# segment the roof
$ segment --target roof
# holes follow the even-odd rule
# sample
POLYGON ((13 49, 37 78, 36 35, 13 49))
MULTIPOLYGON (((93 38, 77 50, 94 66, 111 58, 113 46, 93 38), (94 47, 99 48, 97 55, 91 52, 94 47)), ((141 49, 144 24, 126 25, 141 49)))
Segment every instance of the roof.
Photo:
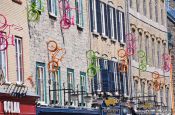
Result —
POLYGON ((167 15, 170 20, 174 22, 172 23, 175 23, 175 9, 170 7, 168 8, 167 9, 167 15))

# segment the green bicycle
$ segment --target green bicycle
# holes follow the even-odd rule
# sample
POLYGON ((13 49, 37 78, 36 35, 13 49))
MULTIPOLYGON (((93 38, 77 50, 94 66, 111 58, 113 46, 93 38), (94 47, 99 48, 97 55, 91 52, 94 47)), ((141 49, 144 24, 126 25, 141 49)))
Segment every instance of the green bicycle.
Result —
POLYGON ((32 1, 32 2, 28 11, 28 20, 31 21, 39 21, 40 19, 40 12, 44 12, 44 6, 41 5, 41 0, 36 0, 32 1), (39 7, 41 8, 38 8, 38 3, 40 6, 39 7))

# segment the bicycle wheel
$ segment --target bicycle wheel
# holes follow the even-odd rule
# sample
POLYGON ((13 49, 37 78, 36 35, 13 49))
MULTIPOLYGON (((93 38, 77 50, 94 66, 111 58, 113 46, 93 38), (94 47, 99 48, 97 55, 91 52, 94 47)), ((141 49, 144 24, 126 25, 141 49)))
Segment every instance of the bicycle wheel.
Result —
POLYGON ((118 51, 118 55, 120 58, 124 58, 126 55, 126 51, 123 49, 119 49, 118 51))
POLYGON ((7 21, 5 16, 1 14, 0 15, 0 29, 2 29, 6 28, 7 24, 7 21))
POLYGON ((145 57, 145 52, 143 50, 139 50, 137 53, 139 58, 141 58, 145 57))
POLYGON ((63 17, 60 22, 60 25, 62 29, 69 29, 71 25, 71 21, 67 18, 65 18, 63 17))
POLYGON ((31 21, 39 21, 40 18, 38 10, 34 9, 30 9, 28 12, 28 20, 31 21))
POLYGON ((52 40, 48 42, 47 45, 47 49, 51 52, 55 52, 56 51, 58 46, 57 47, 57 43, 54 41, 52 40))
POLYGON ((147 66, 143 64, 139 64, 139 69, 143 71, 146 71, 147 67, 147 66))
POLYGON ((95 52, 92 50, 90 50, 86 52, 86 56, 89 60, 90 59, 95 56, 95 52))
POLYGON ((8 47, 8 43, 7 39, 6 39, 2 36, 0 36, 0 51, 3 51, 7 49, 8 47))
POLYGON ((59 66, 58 62, 53 60, 49 62, 48 65, 48 71, 51 72, 56 72, 58 70, 59 66))
POLYGON ((156 79, 160 77, 160 74, 156 71, 155 70, 152 74, 153 79, 156 79))
POLYGON ((88 68, 87 71, 87 75, 90 77, 94 77, 97 73, 97 72, 95 67, 92 66, 88 68))

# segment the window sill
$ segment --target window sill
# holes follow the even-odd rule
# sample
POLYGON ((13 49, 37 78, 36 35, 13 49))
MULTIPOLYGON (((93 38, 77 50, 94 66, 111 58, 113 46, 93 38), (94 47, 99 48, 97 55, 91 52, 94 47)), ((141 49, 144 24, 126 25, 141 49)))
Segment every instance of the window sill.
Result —
POLYGON ((118 41, 116 39, 112 38, 111 41, 112 43, 116 43, 118 41))
POLYGON ((6 81, 5 80, 4 85, 10 85, 12 83, 8 81, 6 81))
POLYGON ((24 83, 22 82, 16 81, 17 86, 18 85, 22 85, 24 83))
POLYGON ((107 40, 109 38, 107 36, 102 34, 101 37, 102 39, 107 40))
POLYGON ((11 0, 14 2, 20 5, 22 4, 22 1, 20 0, 11 0))
POLYGON ((95 31, 93 31, 92 34, 97 37, 98 36, 100 36, 98 35, 100 34, 95 31))
POLYGON ((48 104, 47 104, 43 101, 38 101, 37 103, 41 105, 48 106, 48 104))
POLYGON ((55 19, 57 19, 57 16, 54 14, 50 12, 49 11, 49 16, 55 19))
POLYGON ((79 31, 83 31, 84 27, 83 27, 79 24, 77 24, 77 28, 79 31))

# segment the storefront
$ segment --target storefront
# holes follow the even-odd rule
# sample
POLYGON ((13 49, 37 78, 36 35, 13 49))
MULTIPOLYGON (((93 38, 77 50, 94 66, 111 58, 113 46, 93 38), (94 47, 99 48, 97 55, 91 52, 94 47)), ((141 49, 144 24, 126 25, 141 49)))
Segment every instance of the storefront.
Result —
POLYGON ((2 85, 0 88, 0 115, 31 115, 36 115, 36 103, 35 103, 38 96, 37 96, 33 93, 28 91, 28 88, 24 86, 20 85, 12 84, 14 85, 9 84, 11 85, 2 85))
POLYGON ((36 97, 31 96, 27 96, 20 98, 13 97, 7 94, 0 94, 1 95, 0 98, 0 115, 16 114, 21 115, 36 115, 36 105, 35 103, 36 97))
POLYGON ((57 107, 37 107, 37 115, 59 115, 57 114, 62 115, 100 115, 100 111, 97 109, 92 109, 88 108, 90 109, 82 108, 72 108, 74 107, 69 108, 57 107))

